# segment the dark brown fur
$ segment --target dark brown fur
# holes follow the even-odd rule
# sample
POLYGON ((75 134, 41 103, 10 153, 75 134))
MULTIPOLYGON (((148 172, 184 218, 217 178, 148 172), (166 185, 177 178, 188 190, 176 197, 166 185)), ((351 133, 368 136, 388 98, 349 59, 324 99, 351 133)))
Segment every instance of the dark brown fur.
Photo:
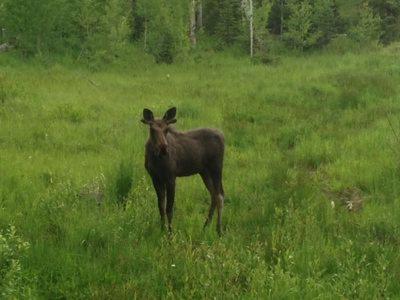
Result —
POLYGON ((146 144, 145 161, 145 167, 151 177, 157 194, 159 211, 160 213, 162 226, 165 227, 165 214, 167 215, 169 231, 171 228, 175 191, 175 185, 176 177, 189 176, 196 174, 200 174, 211 196, 211 203, 208 215, 204 227, 205 227, 211 222, 215 208, 217 208, 218 212, 217 232, 221 235, 222 230, 221 226, 224 195, 222 184, 222 173, 224 150, 224 138, 222 133, 215 129, 210 129, 206 128, 193 130, 185 132, 179 132, 169 125, 176 122, 175 118, 176 108, 172 108, 166 112, 163 119, 154 119, 153 113, 149 109, 144 109, 142 122, 149 125, 150 129, 150 136, 146 144))

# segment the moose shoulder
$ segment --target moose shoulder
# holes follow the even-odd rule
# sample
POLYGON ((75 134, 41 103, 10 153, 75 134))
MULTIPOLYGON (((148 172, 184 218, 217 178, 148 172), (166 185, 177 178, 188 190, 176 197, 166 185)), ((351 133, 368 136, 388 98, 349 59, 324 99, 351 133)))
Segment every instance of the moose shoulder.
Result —
POLYGON ((222 173, 224 150, 224 139, 223 135, 219 130, 206 128, 193 130, 185 132, 180 132, 171 127, 170 124, 175 123, 176 108, 172 108, 167 111, 162 119, 155 119, 152 112, 148 109, 144 109, 142 122, 149 125, 150 131, 149 139, 146 144, 145 163, 145 167, 152 179, 154 187, 156 191, 162 226, 165 224, 165 214, 167 215, 169 231, 171 228, 175 190, 175 183, 176 177, 188 176, 196 174, 200 174, 211 196, 211 203, 209 213, 204 226, 206 226, 211 222, 215 208, 218 210, 217 232, 221 235, 221 228, 223 201, 224 194, 222 184, 222 173))

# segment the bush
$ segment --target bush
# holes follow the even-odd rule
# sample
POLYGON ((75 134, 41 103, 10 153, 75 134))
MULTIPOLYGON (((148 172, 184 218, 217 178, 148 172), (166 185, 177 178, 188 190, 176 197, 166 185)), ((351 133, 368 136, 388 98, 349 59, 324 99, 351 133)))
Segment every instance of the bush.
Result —
POLYGON ((31 289, 27 285, 27 280, 22 269, 20 261, 21 258, 29 247, 29 243, 24 241, 16 234, 16 230, 14 226, 10 226, 8 230, 4 231, 0 231, 0 295, 2 298, 13 299, 24 298, 31 294, 31 289))
POLYGON ((348 34, 340 34, 333 38, 332 39, 326 47, 327 50, 333 53, 342 54, 343 54, 349 51, 353 51, 359 49, 358 45, 355 41, 350 38, 348 34))
POLYGON ((131 159, 124 159, 120 161, 117 169, 113 170, 109 173, 107 177, 106 186, 108 197, 114 201, 119 204, 125 205, 128 196, 130 192, 134 182, 134 167, 131 159))

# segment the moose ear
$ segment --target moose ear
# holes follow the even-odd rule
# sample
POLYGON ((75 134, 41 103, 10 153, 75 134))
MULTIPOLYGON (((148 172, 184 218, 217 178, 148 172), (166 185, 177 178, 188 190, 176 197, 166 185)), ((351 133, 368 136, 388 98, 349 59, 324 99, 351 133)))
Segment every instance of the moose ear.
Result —
POLYGON ((168 109, 163 118, 163 120, 164 120, 169 124, 175 123, 176 121, 175 117, 176 115, 176 107, 171 107, 173 108, 168 109))
POLYGON ((143 119, 141 120, 143 123, 148 124, 152 122, 153 120, 154 122, 154 116, 152 111, 146 108, 143 111, 143 119))

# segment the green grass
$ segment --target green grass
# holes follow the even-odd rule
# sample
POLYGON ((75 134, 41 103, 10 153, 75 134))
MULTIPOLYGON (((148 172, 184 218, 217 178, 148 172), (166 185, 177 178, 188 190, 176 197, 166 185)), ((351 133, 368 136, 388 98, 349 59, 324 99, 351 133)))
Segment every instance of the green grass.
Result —
POLYGON ((400 294, 400 187, 399 144, 388 122, 388 115, 396 132, 400 132, 400 73, 398 54, 389 48, 372 53, 337 56, 329 54, 283 58, 275 66, 253 65, 247 59, 205 54, 195 63, 169 65, 154 65, 139 57, 125 66, 112 66, 95 72, 71 64, 22 62, 11 55, 0 55, 0 230, 0 292, 3 297, 50 298, 215 298, 398 298, 400 294), (160 232, 155 194, 144 168, 144 144, 147 138, 147 129, 140 121, 142 109, 147 106, 160 115, 173 104, 178 108, 178 128, 183 130, 203 126, 220 128, 224 131, 227 145, 224 172, 226 202, 223 221, 225 233, 218 239, 214 225, 203 233, 202 226, 208 209, 209 195, 198 176, 178 180, 174 221, 174 234, 170 237, 160 232), (347 207, 361 201, 362 209, 348 212, 347 207))

